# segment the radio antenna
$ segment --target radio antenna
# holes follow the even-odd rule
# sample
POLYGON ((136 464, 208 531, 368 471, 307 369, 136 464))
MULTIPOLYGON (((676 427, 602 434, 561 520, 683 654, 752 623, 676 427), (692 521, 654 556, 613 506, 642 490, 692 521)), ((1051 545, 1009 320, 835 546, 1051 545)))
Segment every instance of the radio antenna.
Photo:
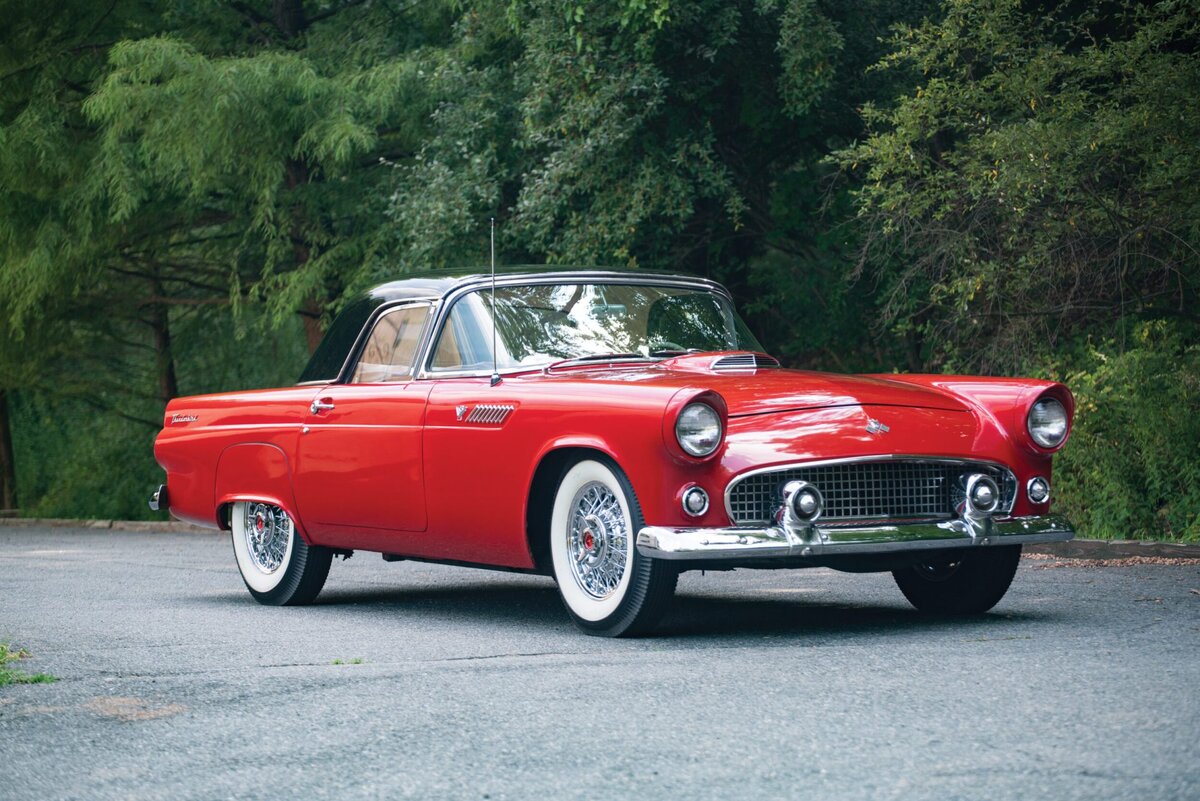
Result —
POLYGON ((492 217, 490 223, 490 247, 491 285, 492 327, 493 373, 490 380, 490 386, 495 386, 500 383, 501 378, 498 372, 497 336, 498 320, 496 314, 496 272, 495 249, 495 218, 492 217))

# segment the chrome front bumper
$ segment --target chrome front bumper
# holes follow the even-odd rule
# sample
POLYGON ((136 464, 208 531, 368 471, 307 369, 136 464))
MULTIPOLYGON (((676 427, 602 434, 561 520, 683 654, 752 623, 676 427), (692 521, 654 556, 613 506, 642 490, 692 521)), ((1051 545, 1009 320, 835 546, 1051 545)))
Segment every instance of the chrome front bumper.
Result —
POLYGON ((819 524, 796 528, 782 526, 710 528, 674 528, 649 526, 640 530, 637 539, 638 551, 645 556, 669 560, 737 560, 785 557, 811 557, 859 554, 890 553, 931 549, 1070 541, 1076 533, 1064 517, 1050 515, 991 520, 956 519, 944 521, 852 526, 823 526, 819 524))

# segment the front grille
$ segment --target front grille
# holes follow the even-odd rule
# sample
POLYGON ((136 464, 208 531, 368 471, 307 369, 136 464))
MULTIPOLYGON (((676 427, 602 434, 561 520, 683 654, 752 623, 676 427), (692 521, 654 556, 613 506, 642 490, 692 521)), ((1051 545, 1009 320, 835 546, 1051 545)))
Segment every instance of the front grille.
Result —
POLYGON ((821 519, 825 523, 870 520, 949 519, 964 496, 964 475, 980 472, 991 476, 1001 489, 1001 514, 1011 512, 1016 492, 1016 481, 1011 471, 996 465, 958 461, 898 459, 873 461, 850 461, 768 471, 737 479, 732 483, 728 495, 729 510, 735 524, 744 525, 770 522, 782 504, 782 488, 788 481, 801 480, 814 485, 824 497, 825 504, 821 519))

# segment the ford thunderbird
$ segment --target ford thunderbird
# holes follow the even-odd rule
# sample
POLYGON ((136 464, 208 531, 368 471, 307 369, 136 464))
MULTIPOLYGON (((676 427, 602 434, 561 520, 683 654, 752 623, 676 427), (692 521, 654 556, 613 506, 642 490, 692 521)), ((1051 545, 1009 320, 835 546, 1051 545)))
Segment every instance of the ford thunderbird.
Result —
POLYGON ((388 560, 420 560, 549 574, 572 620, 588 634, 615 636, 650 632, 665 611, 682 570, 827 567, 850 572, 891 572, 904 596, 922 613, 979 614, 997 605, 1011 585, 1024 544, 1071 539, 1072 527, 1050 511, 1052 455, 1068 440, 1074 398, 1065 386, 1050 381, 942 375, 841 375, 785 369, 756 342, 722 286, 702 278, 601 271, 532 271, 415 277, 380 285, 343 308, 293 387, 177 398, 169 403, 154 452, 167 477, 150 502, 185 521, 230 531, 236 564, 252 597, 267 605, 306 604, 318 597, 334 556, 376 551, 388 560))

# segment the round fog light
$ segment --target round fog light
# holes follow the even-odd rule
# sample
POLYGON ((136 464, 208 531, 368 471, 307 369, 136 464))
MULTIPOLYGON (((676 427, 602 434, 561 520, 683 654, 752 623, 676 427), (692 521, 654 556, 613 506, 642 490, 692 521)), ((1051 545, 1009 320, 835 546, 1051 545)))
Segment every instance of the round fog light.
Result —
POLYGON ((684 492, 682 499, 682 503, 685 513, 693 517, 698 517, 704 514, 709 508, 709 499, 707 494, 700 486, 692 486, 684 492))
POLYGON ((791 481, 784 488, 785 501, 789 504, 794 515, 801 521, 810 522, 820 516, 823 506, 823 498, 815 486, 802 481, 791 481))
POLYGON ((1039 476, 1030 480, 1027 485, 1027 494, 1030 501, 1036 504, 1043 504, 1048 502, 1050 494, 1050 487, 1048 481, 1044 478, 1039 476))
POLYGON ((998 508, 1000 500, 999 486, 988 476, 981 474, 975 474, 969 477, 966 486, 966 493, 970 510, 977 513, 987 514, 993 512, 998 508))

